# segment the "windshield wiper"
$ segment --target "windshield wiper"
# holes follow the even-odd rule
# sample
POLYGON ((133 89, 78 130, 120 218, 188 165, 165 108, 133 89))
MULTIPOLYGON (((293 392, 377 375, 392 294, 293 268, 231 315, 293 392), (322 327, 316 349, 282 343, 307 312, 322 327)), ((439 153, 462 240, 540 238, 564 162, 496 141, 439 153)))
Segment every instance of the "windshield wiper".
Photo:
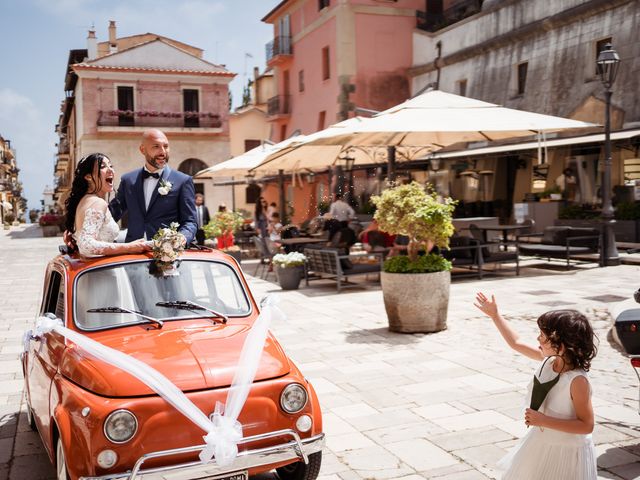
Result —
POLYGON ((139 312, 119 307, 102 307, 100 308, 95 308, 87 310, 87 313, 127 313, 135 315, 140 317, 158 326, 158 328, 162 328, 163 324, 163 321, 143 314, 139 312))
POLYGON ((217 317, 221 318, 223 324, 226 324, 229 318, 224 314, 207 307, 195 303, 190 301, 168 301, 166 302, 157 302, 156 306, 162 307, 179 309, 195 311, 199 311, 203 310, 208 312, 217 317))

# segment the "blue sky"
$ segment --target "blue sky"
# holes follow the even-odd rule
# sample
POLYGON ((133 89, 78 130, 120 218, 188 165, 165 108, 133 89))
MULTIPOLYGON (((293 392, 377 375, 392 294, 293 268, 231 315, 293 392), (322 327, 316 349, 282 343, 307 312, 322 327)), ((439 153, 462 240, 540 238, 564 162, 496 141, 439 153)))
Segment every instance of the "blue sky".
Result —
POLYGON ((225 65, 238 76, 230 83, 235 107, 241 98, 245 70, 249 78, 254 66, 265 67, 265 44, 272 38, 272 27, 259 20, 281 0, 0 0, 0 15, 3 35, 0 59, 0 135, 12 141, 12 147, 16 149, 20 176, 30 208, 39 208, 45 184, 52 185, 56 136, 54 129, 58 119, 60 104, 64 97, 63 89, 66 64, 70 49, 86 48, 87 31, 94 23, 98 42, 108 40, 108 20, 116 20, 118 37, 150 32, 166 36, 204 49, 204 59, 225 65))

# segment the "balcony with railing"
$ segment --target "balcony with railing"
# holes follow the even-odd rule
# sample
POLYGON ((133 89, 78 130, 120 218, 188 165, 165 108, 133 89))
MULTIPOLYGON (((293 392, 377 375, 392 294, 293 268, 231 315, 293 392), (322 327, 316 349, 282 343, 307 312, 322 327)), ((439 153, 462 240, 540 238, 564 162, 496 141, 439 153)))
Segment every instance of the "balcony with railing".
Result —
POLYGON ((269 98, 267 102, 267 113, 270 119, 276 119, 273 117, 278 117, 289 116, 291 113, 291 95, 280 95, 269 98))
MULTIPOLYGON (((432 32, 437 31, 477 13, 481 11, 483 0, 460 0, 453 3, 450 7, 443 11, 436 8, 431 10, 429 1, 427 1, 427 11, 416 11, 417 28, 425 31, 432 32)), ((441 9, 441 2, 439 2, 441 9)))
POLYGON ((151 111, 112 110, 110 111, 100 111, 97 123, 98 127, 132 127, 155 128, 165 129, 172 128, 220 129, 223 125, 219 114, 210 112, 177 112, 151 111))
POLYGON ((292 55, 292 45, 291 36, 278 36, 266 44, 266 60, 268 65, 272 65, 283 61, 292 55))

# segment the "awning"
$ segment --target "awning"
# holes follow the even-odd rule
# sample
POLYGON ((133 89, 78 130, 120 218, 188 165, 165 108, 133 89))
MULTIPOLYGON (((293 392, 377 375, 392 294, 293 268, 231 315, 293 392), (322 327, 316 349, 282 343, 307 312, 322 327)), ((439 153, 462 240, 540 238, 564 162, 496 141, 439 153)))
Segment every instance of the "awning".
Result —
MULTIPOLYGON (((452 158, 508 152, 535 149, 539 147, 545 148, 582 144, 604 142, 605 137, 604 133, 600 134, 595 134, 571 137, 557 138, 540 142, 534 141, 504 145, 486 147, 444 152, 436 152, 423 159, 440 158, 452 158)), ((632 129, 613 132, 609 135, 612 141, 632 138, 640 135, 640 129, 632 129)))

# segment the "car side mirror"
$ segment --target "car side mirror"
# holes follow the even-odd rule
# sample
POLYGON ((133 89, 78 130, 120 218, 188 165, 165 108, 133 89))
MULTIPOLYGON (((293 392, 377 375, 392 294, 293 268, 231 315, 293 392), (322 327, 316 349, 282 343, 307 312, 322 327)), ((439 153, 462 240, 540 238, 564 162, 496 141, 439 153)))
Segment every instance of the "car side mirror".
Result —
POLYGON ((638 303, 640 303, 640 289, 639 289, 634 292, 634 300, 638 303))

